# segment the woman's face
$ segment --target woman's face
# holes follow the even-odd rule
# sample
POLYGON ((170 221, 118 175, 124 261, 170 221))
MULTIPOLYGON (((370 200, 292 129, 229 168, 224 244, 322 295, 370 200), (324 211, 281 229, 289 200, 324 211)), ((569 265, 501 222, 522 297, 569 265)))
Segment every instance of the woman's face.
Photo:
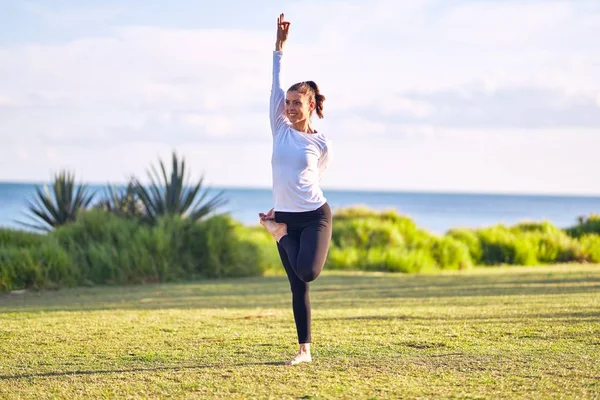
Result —
POLYGON ((287 117, 292 124, 302 121, 309 118, 311 111, 314 110, 315 106, 314 102, 310 101, 309 95, 295 91, 288 91, 286 94, 286 101, 285 112, 287 117))

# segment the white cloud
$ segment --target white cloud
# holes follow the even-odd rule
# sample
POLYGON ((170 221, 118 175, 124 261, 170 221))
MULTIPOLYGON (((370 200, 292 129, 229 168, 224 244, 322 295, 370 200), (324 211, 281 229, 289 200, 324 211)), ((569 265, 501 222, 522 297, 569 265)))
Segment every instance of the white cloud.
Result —
POLYGON ((597 167, 597 150, 600 146, 600 129, 559 128, 555 129, 452 129, 399 126, 394 131, 412 133, 411 135, 399 135, 395 138, 374 136, 362 144, 344 140, 343 132, 337 137, 335 163, 331 165, 325 182, 332 187, 356 187, 356 182, 360 182, 363 189, 401 189, 405 190, 513 193, 539 193, 552 194, 563 193, 600 195, 600 171, 597 167))
POLYGON ((15 107, 19 106, 22 103, 14 97, 6 94, 0 93, 0 108, 6 108, 15 107))
POLYGON ((186 114, 183 118, 184 122, 192 127, 200 128, 206 131, 210 135, 221 136, 233 132, 234 126, 230 120, 222 116, 210 116, 199 114, 186 114))
POLYGON ((106 21, 117 16, 123 12, 123 8, 105 5, 89 7, 89 5, 84 8, 74 9, 65 9, 58 11, 49 9, 42 6, 38 3, 30 2, 26 2, 22 5, 26 10, 42 19, 46 23, 57 27, 89 26, 91 24, 97 24, 106 23, 106 21))
POLYGON ((422 118, 426 117, 432 113, 433 107, 430 103, 423 101, 410 99, 405 97, 390 97, 386 100, 384 100, 383 105, 379 108, 384 115, 391 115, 399 113, 407 113, 417 118, 422 118))
POLYGON ((445 40, 451 43, 467 45, 481 45, 495 51, 499 48, 514 49, 516 45, 520 47, 538 44, 547 39, 549 33, 557 27, 563 27, 573 19, 574 11, 572 2, 563 1, 519 3, 518 2, 472 2, 457 6, 444 15, 441 20, 445 40))
MULTIPOLYGON (((545 148, 554 145, 537 128, 544 127, 565 139, 562 151, 574 153, 593 144, 600 122, 600 75, 596 72, 600 61, 596 38, 600 36, 600 17, 592 12, 582 13, 573 2, 471 2, 455 5, 440 1, 315 2, 290 4, 291 37, 286 49, 284 87, 299 80, 315 79, 326 96, 325 119, 314 123, 337 141, 336 147, 356 152, 367 140, 371 149, 362 161, 374 167, 364 173, 398 161, 421 177, 424 186, 463 185, 460 180, 417 172, 428 165, 417 160, 425 156, 451 163, 448 149, 462 157, 455 165, 462 165, 465 154, 476 151, 494 156, 485 143, 537 138, 547 155, 535 160, 551 160, 556 169, 574 162, 570 157, 545 148), (588 126, 585 137, 570 133, 588 126)), ((19 133, 3 139, 2 154, 22 166, 23 176, 44 178, 49 167, 71 165, 100 181, 104 173, 114 177, 145 161, 146 153, 183 146, 202 159, 214 178, 223 182, 269 182, 269 130, 267 117, 274 25, 252 29, 190 29, 126 26, 107 28, 102 35, 61 42, 0 47, 0 76, 11 78, 0 80, 0 123, 5 131, 19 133), (240 174, 227 175, 220 151, 237 156, 245 166, 240 174), (113 164, 108 170, 90 164, 102 162, 99 150, 132 160, 113 164), (241 157, 245 146, 256 146, 266 153, 241 157), (250 164, 260 159, 265 169, 256 179, 250 164)), ((97 24, 96 11, 108 19, 121 11, 115 8, 55 12, 33 7, 33 11, 51 23, 77 24, 77 19, 97 24)), ((538 168, 503 144, 515 168, 538 168)), ((405 187, 417 185, 417 181, 398 181, 391 178, 359 183, 405 187)), ((510 189, 500 167, 477 165, 477 169, 495 171, 499 187, 510 189)), ((327 181, 342 185, 356 184, 347 169, 327 181)), ((14 167, 4 164, 0 179, 13 176, 14 167)), ((576 176, 563 186, 575 190, 576 176)), ((467 173, 465 164, 457 173, 467 173)), ((592 178, 593 171, 581 174, 592 178)))
POLYGON ((325 125, 324 132, 331 132, 335 130, 343 134, 343 140, 363 140, 377 136, 382 137, 386 132, 386 125, 380 122, 363 118, 356 116, 351 116, 343 119, 341 122, 337 122, 333 125, 329 124, 325 125))

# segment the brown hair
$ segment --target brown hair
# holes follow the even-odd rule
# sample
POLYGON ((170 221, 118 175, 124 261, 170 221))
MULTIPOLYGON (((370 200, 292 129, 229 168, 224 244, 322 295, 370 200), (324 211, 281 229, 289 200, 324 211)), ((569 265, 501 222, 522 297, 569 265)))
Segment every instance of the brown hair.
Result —
POLYGON ((305 82, 300 82, 293 85, 287 91, 296 91, 300 93, 307 94, 309 95, 309 101, 315 101, 315 109, 317 114, 319 118, 323 118, 323 104, 325 97, 319 91, 317 84, 313 81, 303 81, 305 82))

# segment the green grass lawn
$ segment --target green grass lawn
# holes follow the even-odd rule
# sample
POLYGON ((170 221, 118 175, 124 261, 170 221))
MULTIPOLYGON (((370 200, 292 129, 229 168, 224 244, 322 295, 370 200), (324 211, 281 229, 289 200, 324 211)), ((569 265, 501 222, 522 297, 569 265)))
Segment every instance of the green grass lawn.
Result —
POLYGON ((126 287, 96 287, 0 296, 0 398, 225 398, 353 398, 600 398, 600 265, 478 269, 470 272, 414 276, 377 273, 324 273, 311 287, 313 310, 313 363, 290 367, 282 365, 297 349, 289 288, 284 276, 126 287))

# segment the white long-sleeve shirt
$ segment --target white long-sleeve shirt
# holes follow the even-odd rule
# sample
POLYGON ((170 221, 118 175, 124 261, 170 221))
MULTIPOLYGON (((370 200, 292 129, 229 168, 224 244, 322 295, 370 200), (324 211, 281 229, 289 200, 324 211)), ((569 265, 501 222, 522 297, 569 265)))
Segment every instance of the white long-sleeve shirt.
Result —
POLYGON ((305 133, 294 129, 290 121, 285 115, 285 93, 281 86, 281 62, 283 53, 279 51, 273 51, 273 78, 270 101, 270 120, 273 139, 272 165, 274 210, 285 212, 301 212, 315 210, 327 202, 319 184, 331 159, 331 141, 321 133, 305 133))

